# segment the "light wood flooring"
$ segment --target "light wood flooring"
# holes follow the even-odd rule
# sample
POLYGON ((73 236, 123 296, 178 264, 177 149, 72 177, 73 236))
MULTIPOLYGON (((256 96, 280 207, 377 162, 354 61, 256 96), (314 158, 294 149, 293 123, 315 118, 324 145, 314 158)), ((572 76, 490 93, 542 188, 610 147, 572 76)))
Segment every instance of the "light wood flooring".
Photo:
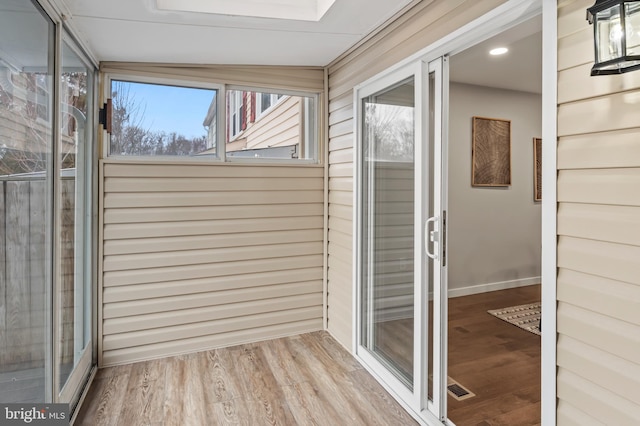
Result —
POLYGON ((325 332, 313 333, 187 355, 103 369, 99 371, 79 412, 75 425, 186 425, 331 425, 416 425, 414 421, 344 348, 325 332))
MULTIPOLYGON (((347 351, 324 331, 304 335, 110 368, 100 370, 81 408, 76 425, 252 425, 416 425, 410 417, 358 363, 347 351)), ((448 397, 449 418, 458 426, 531 426, 540 424, 540 337, 491 316, 486 310, 540 301, 540 286, 525 287, 449 299, 449 376, 475 393, 475 397, 462 401, 448 397)), ((398 321, 398 336, 411 334, 407 324, 398 321)))

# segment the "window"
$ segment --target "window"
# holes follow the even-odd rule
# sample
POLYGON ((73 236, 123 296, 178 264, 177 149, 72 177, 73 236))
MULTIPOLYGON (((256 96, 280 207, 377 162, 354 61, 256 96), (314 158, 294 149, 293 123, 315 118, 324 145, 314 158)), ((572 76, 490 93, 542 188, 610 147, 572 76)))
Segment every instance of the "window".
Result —
POLYGON ((284 97, 284 95, 279 94, 261 93, 257 93, 257 117, 259 117, 273 105, 275 105, 278 100, 284 97))
POLYGON ((304 94, 289 92, 263 92, 250 88, 226 88, 222 85, 207 84, 203 85, 180 81, 111 76, 110 87, 112 110, 110 141, 108 145, 108 155, 120 157, 167 157, 223 159, 227 161, 245 161, 249 159, 317 161, 317 113, 318 96, 314 94, 304 94))
POLYGON ((217 146, 217 125, 218 115, 216 105, 218 89, 179 86, 120 80, 111 80, 112 124, 109 152, 110 156, 164 156, 179 157, 216 156, 217 146))
POLYGON ((313 160, 317 159, 316 144, 317 135, 316 118, 316 97, 279 93, 270 93, 238 89, 227 91, 229 117, 227 124, 228 128, 226 150, 226 157, 230 159, 248 158, 313 160))

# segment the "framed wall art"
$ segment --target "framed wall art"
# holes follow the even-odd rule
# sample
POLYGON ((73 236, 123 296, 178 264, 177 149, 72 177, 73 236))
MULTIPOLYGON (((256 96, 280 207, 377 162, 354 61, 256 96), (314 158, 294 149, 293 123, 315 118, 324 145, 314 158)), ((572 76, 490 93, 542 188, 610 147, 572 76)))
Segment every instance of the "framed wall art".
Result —
POLYGON ((480 117, 473 116, 472 121, 472 186, 497 187, 511 186, 511 120, 480 117))

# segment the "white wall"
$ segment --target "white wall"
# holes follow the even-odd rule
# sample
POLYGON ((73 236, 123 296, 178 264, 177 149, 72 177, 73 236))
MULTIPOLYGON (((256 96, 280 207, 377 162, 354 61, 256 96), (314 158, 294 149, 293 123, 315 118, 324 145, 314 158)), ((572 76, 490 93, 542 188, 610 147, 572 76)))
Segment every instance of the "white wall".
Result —
POLYGON ((503 285, 515 285, 532 281, 525 279, 540 276, 541 242, 541 203, 533 201, 533 137, 541 137, 541 96, 536 94, 452 83, 450 90, 449 165, 449 247, 448 251, 449 267, 449 287, 453 296, 467 293, 463 288, 485 284, 502 283, 482 290, 498 289, 503 285), (472 116, 511 119, 512 183, 510 187, 471 187, 472 116))

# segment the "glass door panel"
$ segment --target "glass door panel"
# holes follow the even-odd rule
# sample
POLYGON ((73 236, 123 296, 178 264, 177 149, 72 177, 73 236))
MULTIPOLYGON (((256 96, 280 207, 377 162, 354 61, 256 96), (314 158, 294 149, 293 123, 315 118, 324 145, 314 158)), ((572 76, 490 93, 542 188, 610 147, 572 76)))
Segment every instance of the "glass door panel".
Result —
POLYGON ((366 318, 362 323, 362 344, 380 362, 409 388, 413 386, 414 354, 414 147, 415 142, 414 127, 415 91, 414 76, 391 87, 363 99, 362 158, 362 271, 362 311, 366 318))
POLYGON ((57 340, 58 380, 59 391, 69 383, 72 375, 78 369, 77 376, 83 376, 90 363, 90 356, 85 361, 83 355, 90 351, 91 312, 90 307, 91 259, 89 255, 90 249, 91 222, 90 185, 92 126, 90 113, 93 100, 93 72, 84 62, 65 36, 62 46, 62 56, 60 88, 60 134, 58 171, 60 179, 58 190, 58 257, 59 261, 58 274, 58 300, 59 312, 57 340))
POLYGON ((51 244, 51 209, 53 126, 53 58, 54 24, 30 1, 13 2, 0 13, 0 308, 0 403, 43 402, 51 400, 50 316, 51 244))

